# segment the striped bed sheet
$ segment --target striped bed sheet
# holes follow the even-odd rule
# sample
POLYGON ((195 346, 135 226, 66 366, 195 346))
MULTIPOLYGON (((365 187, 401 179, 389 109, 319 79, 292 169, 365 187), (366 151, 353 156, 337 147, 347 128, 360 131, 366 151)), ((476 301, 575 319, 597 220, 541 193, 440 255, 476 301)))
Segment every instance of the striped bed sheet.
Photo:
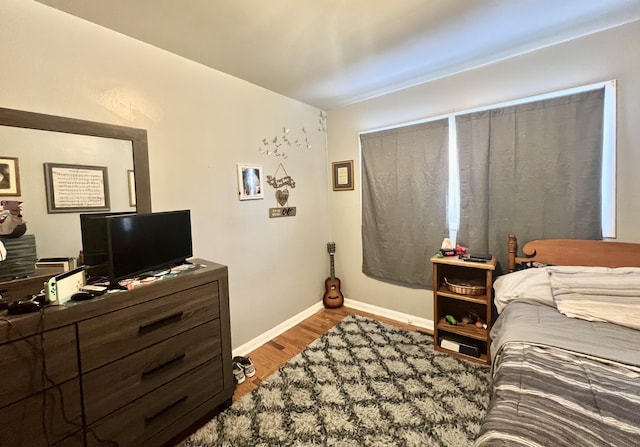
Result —
POLYGON ((640 352, 637 344, 640 339, 640 332, 606 323, 596 323, 556 316, 557 310, 547 306, 521 305, 514 306, 503 321, 497 321, 497 343, 493 366, 493 392, 487 415, 474 445, 478 447, 537 446, 567 447, 640 446, 640 364, 640 352), (608 334, 618 334, 618 328, 622 329, 623 337, 630 338, 627 344, 612 345, 608 334), (558 323, 564 319, 569 336, 554 336, 561 329, 558 323), (521 324, 530 319, 537 322, 531 331, 521 324), (615 361, 602 356, 607 349, 614 353, 615 361), (549 316, 551 327, 545 330, 544 315, 549 316), (563 345, 563 339, 571 340, 570 349, 563 345), (509 335, 509 328, 517 324, 516 330, 509 335), (632 351, 620 353, 620 349, 632 351))

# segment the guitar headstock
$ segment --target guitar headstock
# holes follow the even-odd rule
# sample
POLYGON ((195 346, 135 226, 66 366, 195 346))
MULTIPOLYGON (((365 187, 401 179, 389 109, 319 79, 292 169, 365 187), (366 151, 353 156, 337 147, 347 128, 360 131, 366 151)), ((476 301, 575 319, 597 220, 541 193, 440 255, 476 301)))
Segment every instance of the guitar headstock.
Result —
POLYGON ((328 244, 327 242, 327 249, 329 254, 334 254, 336 249, 335 246, 337 245, 333 242, 329 242, 328 244))

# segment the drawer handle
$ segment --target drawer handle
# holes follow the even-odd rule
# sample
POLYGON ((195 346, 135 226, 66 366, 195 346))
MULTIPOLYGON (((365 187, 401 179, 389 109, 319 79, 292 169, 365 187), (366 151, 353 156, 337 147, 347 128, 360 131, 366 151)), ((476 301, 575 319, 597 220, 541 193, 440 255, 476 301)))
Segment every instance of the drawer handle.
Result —
POLYGON ((177 312, 159 320, 143 325, 139 326, 139 335, 145 334, 156 330, 164 326, 177 322, 181 320, 184 312, 177 312))
POLYGON ((169 412, 174 408, 186 401, 188 396, 186 395, 154 414, 145 418, 145 426, 152 424, 154 420, 169 412))
POLYGON ((175 364, 182 361, 186 357, 186 353, 183 353, 171 359, 166 362, 151 369, 143 371, 142 376, 143 379, 175 364))

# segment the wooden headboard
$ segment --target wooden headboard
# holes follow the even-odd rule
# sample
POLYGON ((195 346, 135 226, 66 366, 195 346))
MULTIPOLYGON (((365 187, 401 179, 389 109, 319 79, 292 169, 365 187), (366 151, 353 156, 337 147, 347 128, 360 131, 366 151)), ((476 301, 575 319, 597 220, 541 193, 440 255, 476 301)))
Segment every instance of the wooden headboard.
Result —
POLYGON ((543 264, 589 266, 622 267, 640 267, 640 244, 594 240, 560 239, 535 240, 527 243, 522 247, 523 257, 517 256, 517 239, 514 233, 508 235, 508 271, 511 272, 515 270, 517 264, 524 262, 539 262, 543 264))

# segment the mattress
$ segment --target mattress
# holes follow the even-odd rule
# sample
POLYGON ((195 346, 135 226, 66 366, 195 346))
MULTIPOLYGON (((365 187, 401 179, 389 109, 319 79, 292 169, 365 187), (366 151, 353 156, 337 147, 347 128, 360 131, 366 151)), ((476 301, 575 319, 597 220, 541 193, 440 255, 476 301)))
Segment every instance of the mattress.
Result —
POLYGON ((606 322, 594 322, 563 316, 556 308, 542 304, 516 301, 508 304, 492 329, 493 349, 492 367, 493 381, 491 403, 475 444, 477 446, 598 446, 640 446, 640 331, 606 322))

